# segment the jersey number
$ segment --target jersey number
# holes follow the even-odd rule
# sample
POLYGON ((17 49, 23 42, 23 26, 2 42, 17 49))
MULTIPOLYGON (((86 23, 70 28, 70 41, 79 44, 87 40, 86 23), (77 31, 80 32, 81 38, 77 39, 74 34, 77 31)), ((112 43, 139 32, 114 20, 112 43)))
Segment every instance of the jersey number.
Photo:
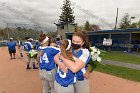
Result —
POLYGON ((58 72, 60 77, 62 78, 66 78, 66 73, 61 74, 63 73, 59 70, 59 66, 58 68, 58 72))
POLYGON ((24 45, 25 48, 28 49, 28 45, 24 45))
POLYGON ((40 58, 40 63, 42 63, 42 61, 45 61, 45 63, 49 63, 49 60, 48 60, 47 54, 45 53, 43 54, 42 58, 40 58), (42 59, 42 60, 41 60, 42 59))

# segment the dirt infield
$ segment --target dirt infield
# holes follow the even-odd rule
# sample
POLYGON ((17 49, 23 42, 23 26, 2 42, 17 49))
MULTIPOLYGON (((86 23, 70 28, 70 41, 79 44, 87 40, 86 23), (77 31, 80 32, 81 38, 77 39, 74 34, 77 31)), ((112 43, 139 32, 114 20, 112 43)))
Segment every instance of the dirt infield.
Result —
MULTIPOLYGON (((0 93, 41 93, 42 88, 40 78, 39 80, 38 70, 25 70, 26 60, 21 59, 19 56, 18 49, 16 55, 16 59, 10 60, 9 54, 8 53, 7 48, 1 47, 0 50, 0 93)), ((123 79, 113 76, 106 74, 105 74, 98 72, 93 72, 90 76, 90 93, 140 93, 140 83, 127 80, 123 79)), ((84 89, 84 84, 83 87, 84 89)), ((26 59, 25 57, 24 59, 26 59)))

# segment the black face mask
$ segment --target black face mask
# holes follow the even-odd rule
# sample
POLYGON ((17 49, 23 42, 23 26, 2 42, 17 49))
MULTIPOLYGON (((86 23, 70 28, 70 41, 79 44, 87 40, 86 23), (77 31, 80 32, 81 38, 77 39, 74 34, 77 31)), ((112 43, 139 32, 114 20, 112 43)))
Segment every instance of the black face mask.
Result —
POLYGON ((72 43, 72 45, 71 45, 74 50, 81 48, 81 45, 72 43))

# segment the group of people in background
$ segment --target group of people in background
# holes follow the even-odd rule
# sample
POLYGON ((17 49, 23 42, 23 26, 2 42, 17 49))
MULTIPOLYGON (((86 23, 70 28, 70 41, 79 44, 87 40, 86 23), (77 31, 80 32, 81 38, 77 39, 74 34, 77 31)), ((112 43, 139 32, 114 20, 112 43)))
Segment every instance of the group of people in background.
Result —
MULTIPOLYGON (((45 34, 44 33, 40 34, 38 41, 37 40, 34 48, 33 47, 31 43, 32 39, 30 38, 26 38, 26 42, 24 44, 24 48, 25 48, 28 60, 26 69, 30 69, 30 62, 32 59, 33 69, 37 69, 37 67, 35 65, 35 58, 30 57, 28 56, 30 51, 33 49, 35 49, 37 52, 36 59, 39 63, 39 76, 42 82, 43 90, 43 92, 41 93, 49 93, 49 91, 52 93, 89 93, 89 87, 88 74, 89 76, 88 69, 88 64, 90 60, 90 54, 89 50, 90 46, 87 33, 84 31, 76 31, 78 32, 74 32, 72 36, 72 40, 67 39, 63 39, 59 37, 58 37, 54 40, 45 34)), ((18 45, 18 46, 20 50, 20 44, 22 47, 22 40, 21 42, 19 38, 18 45)), ((11 51, 8 43, 7 46, 8 44, 9 53, 15 53, 15 51, 11 51)), ((20 56, 23 57, 22 50, 21 48, 20 52, 20 56)), ((14 44, 17 45, 15 43, 11 43, 14 45, 14 44)))

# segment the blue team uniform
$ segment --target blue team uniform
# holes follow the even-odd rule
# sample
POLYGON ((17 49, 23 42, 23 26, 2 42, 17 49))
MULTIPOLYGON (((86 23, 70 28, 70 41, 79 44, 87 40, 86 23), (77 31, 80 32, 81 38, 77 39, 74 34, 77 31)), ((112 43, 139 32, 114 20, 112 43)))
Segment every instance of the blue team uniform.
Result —
POLYGON ((68 72, 66 73, 64 73, 61 69, 60 70, 58 66, 57 72, 55 76, 55 79, 57 83, 64 87, 66 87, 71 84, 74 84, 76 81, 75 73, 74 73, 70 70, 67 68, 68 72))
POLYGON ((16 42, 12 41, 13 42, 8 42, 7 45, 9 50, 16 50, 16 42))
MULTIPOLYGON (((76 73, 74 73, 70 70, 67 68, 68 72, 66 73, 64 73, 60 68, 59 70, 59 66, 56 74, 55 77, 56 82, 60 84, 61 86, 66 87, 71 84, 73 84, 77 81, 75 80, 84 80, 83 73, 81 70, 76 73)), ((76 52, 75 53, 73 49, 72 52, 74 55, 75 56, 85 62, 86 66, 85 69, 87 69, 87 65, 90 60, 90 58, 89 51, 86 49, 81 49, 80 51, 76 52), (84 56, 86 57, 83 57, 84 56)))
POLYGON ((40 44, 41 43, 37 42, 35 44, 35 48, 34 46, 35 50, 38 50, 39 46, 40 48, 40 44))
MULTIPOLYGON (((85 69, 87 69, 89 61, 90 61, 90 54, 88 50, 89 49, 81 49, 80 51, 76 52, 73 50, 72 51, 73 55, 80 59, 84 62, 85 62, 86 66, 85 65, 85 69)), ((81 70, 77 72, 76 75, 76 79, 80 81, 84 80, 83 72, 81 70)))
POLYGON ((28 41, 24 43, 24 47, 26 51, 27 52, 28 52, 33 48, 31 42, 28 41))
POLYGON ((57 48, 49 46, 45 47, 39 47, 38 51, 42 50, 42 55, 40 57, 40 68, 41 70, 44 69, 47 71, 49 71, 55 68, 56 66, 54 60, 54 56, 58 53, 59 53, 60 50, 57 48))
POLYGON ((45 47, 39 46, 37 50, 39 52, 44 49, 47 47, 45 47))
POLYGON ((41 49, 42 51, 42 47, 40 45, 37 50, 39 53, 40 51, 41 49))
POLYGON ((56 41, 56 43, 59 47, 61 43, 60 41, 56 41))

